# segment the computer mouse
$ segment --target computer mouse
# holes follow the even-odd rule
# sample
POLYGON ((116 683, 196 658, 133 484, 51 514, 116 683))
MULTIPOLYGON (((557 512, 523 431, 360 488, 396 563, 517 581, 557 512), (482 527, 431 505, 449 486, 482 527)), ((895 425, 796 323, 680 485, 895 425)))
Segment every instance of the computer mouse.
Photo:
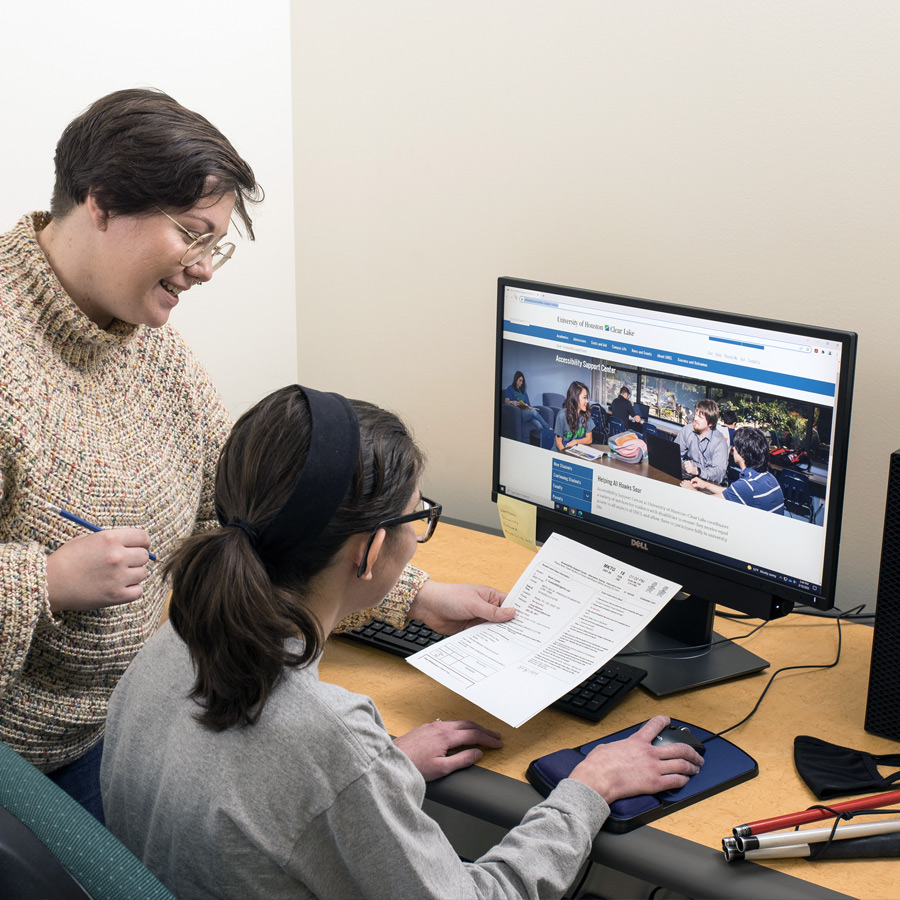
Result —
POLYGON ((651 742, 652 745, 661 746, 682 743, 688 745, 694 749, 703 757, 706 751, 706 745, 701 741, 685 726, 670 724, 655 738, 651 742))

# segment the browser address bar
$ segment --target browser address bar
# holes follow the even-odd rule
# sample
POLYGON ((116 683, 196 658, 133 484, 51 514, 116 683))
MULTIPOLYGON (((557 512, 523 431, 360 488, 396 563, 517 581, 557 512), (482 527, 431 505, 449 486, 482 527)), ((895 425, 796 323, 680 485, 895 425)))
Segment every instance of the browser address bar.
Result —
MULTIPOLYGON (((679 323, 675 325, 664 320, 637 316, 632 317, 584 306, 555 301, 548 299, 519 295, 518 299, 526 303, 578 313, 582 315, 589 316, 636 325, 641 325, 704 336, 709 339, 714 339, 720 336, 729 342, 737 344, 745 344, 754 340, 751 336, 743 332, 714 331, 708 328, 679 323)), ((760 337, 755 339, 769 347, 796 352, 811 353, 812 349, 809 345, 793 342, 788 342, 760 337)))

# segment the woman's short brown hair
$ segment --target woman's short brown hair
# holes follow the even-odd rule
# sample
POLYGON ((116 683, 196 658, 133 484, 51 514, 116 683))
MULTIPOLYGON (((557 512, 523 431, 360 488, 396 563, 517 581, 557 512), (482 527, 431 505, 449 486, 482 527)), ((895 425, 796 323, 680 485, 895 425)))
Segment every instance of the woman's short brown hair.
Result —
POLYGON ((51 215, 61 219, 91 194, 103 210, 111 214, 140 214, 157 208, 189 209, 206 197, 217 197, 234 191, 236 212, 251 240, 254 236, 247 204, 259 202, 264 195, 249 165, 240 157, 228 139, 203 116, 188 109, 163 92, 151 89, 126 89, 99 98, 67 126, 58 142, 55 156, 56 178, 51 204, 51 215))

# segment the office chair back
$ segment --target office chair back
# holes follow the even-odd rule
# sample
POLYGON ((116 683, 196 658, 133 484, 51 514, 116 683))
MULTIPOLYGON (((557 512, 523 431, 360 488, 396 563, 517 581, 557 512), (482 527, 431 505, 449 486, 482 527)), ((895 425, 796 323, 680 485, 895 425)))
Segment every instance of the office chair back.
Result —
POLYGON ((646 435, 650 434, 651 435, 658 436, 658 430, 657 426, 649 422, 643 422, 642 434, 646 435))
POLYGON ((593 442, 600 444, 606 443, 609 437, 608 424, 609 414, 598 404, 592 404, 589 411, 593 424, 593 442))
POLYGON ((562 408, 565 402, 565 397, 562 393, 547 392, 542 393, 542 405, 557 408, 557 409, 562 408))
POLYGON ((783 490, 785 510, 793 515, 799 515, 813 522, 813 509, 808 476, 804 473, 789 469, 783 469, 780 474, 779 480, 783 490))
POLYGON ((63 867, 36 836, 12 814, 0 806, 0 884, 4 896, 24 900, 92 900, 70 873, 63 867))
POLYGON ((616 416, 610 415, 608 419, 608 432, 610 436, 622 433, 627 430, 623 421, 616 416))
MULTIPOLYGON (((0 806, 5 812, 0 821, 0 881, 4 886, 14 883, 13 878, 28 885, 31 872, 39 871, 60 876, 53 880, 54 890, 40 891, 40 885, 31 885, 38 892, 32 896, 57 900, 176 900, 173 896, 133 854, 89 813, 45 775, 5 744, 0 743, 0 806), (70 876, 67 881, 60 872, 70 876)), ((18 894, 7 893, 3 896, 31 896, 26 893, 18 894)))
POLYGON ((522 426, 522 414, 521 410, 508 404, 502 403, 500 409, 501 420, 500 425, 500 436, 513 440, 521 441, 525 439, 523 435, 524 430, 522 426))

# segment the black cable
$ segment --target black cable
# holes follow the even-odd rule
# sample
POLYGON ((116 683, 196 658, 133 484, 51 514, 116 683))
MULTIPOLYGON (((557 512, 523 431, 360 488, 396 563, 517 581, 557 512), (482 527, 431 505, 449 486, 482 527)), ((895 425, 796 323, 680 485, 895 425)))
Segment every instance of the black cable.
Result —
MULTIPOLYGON (((640 656, 659 657, 686 652, 701 651, 707 651, 720 644, 731 643, 749 638, 769 623, 770 619, 762 622, 747 633, 733 637, 722 637, 702 644, 644 650, 625 650, 615 655, 619 657, 636 657, 640 656)), ((874 613, 857 613, 866 606, 863 603, 845 612, 836 609, 837 615, 830 615, 825 612, 804 608, 792 610, 792 615, 803 615, 815 618, 828 619, 845 619, 849 621, 856 621, 868 619, 874 619, 874 613)), ((715 616, 735 621, 755 619, 759 617, 741 613, 733 613, 716 610, 715 616)))
POLYGON ((720 644, 731 643, 748 638, 767 625, 769 621, 764 621, 746 634, 730 637, 721 637, 715 640, 696 645, 674 647, 645 650, 637 650, 617 652, 616 657, 645 656, 655 657, 692 651, 707 651, 720 644))
POLYGON ((815 664, 788 666, 776 670, 770 677, 755 705, 748 715, 737 723, 711 736, 702 742, 706 743, 716 737, 720 737, 744 724, 755 714, 776 677, 783 672, 804 669, 829 669, 837 666, 841 658, 842 642, 841 620, 856 613, 865 607, 863 603, 858 606, 852 608, 846 612, 839 611, 838 615, 834 617, 838 632, 838 644, 836 656, 833 662, 826 664, 815 664))
POLYGON ((840 617, 850 621, 856 621, 876 618, 874 613, 857 613, 856 610, 863 609, 866 604, 861 604, 842 614, 840 610, 830 611, 823 611, 804 607, 792 611, 796 614, 812 618, 827 619, 840 617), (838 615, 831 615, 835 611, 838 615))
MULTIPOLYGON (((822 809, 831 813, 836 818, 829 836, 824 842, 816 842, 807 858, 809 860, 815 860, 825 855, 835 838, 838 827, 842 821, 849 821, 858 815, 896 815, 898 811, 894 809, 882 809, 872 808, 841 812, 836 811, 826 805, 815 805, 809 809, 822 809)), ((795 826, 795 832, 802 837, 803 833, 799 826, 795 826)))

